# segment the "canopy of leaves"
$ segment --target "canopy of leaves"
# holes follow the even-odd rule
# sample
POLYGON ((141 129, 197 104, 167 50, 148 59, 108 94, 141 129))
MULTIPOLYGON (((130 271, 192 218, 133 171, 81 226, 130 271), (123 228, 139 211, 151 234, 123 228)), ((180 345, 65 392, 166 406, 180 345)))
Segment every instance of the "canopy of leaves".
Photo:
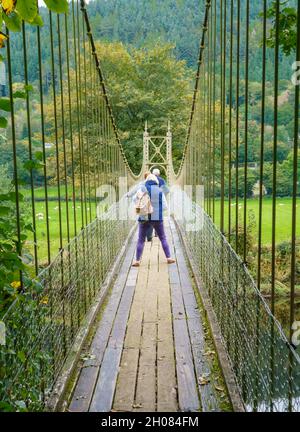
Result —
POLYGON ((108 41, 120 41, 128 45, 132 45, 138 48, 148 45, 154 45, 157 43, 173 43, 175 54, 178 59, 184 59, 190 67, 195 67, 198 55, 200 38, 202 30, 203 14, 205 9, 203 0, 163 0, 165 1, 153 0, 144 1, 138 0, 118 0, 110 1, 94 0, 88 4, 88 10, 92 28, 96 39, 108 41))
MULTIPOLYGON (((21 32, 21 24, 23 20, 33 25, 43 25, 43 20, 39 14, 38 7, 38 2, 35 0, 0 0, 0 7, 1 5, 0 11, 1 17, 4 22, 6 26, 10 31, 17 32, 21 32)), ((68 13, 68 0, 45 0, 45 3, 49 10, 58 13, 68 13)))
POLYGON ((167 121, 171 121, 174 145, 173 146, 175 158, 180 159, 185 139, 191 104, 192 84, 194 75, 186 65, 185 61, 178 61, 173 54, 173 47, 169 45, 158 45, 152 48, 135 49, 137 48, 128 49, 121 43, 97 43, 97 49, 106 79, 106 83, 113 110, 129 162, 134 171, 138 171, 142 161, 142 150, 143 126, 147 119, 151 134, 166 135, 167 121))
POLYGON ((297 11, 295 8, 288 5, 290 2, 286 1, 282 2, 273 0, 272 4, 267 13, 267 17, 272 20, 273 26, 270 31, 267 41, 268 46, 274 48, 276 43, 276 36, 278 30, 279 41, 279 45, 285 55, 290 55, 296 49, 297 39, 297 11), (279 6, 279 19, 277 23, 277 6, 279 6))

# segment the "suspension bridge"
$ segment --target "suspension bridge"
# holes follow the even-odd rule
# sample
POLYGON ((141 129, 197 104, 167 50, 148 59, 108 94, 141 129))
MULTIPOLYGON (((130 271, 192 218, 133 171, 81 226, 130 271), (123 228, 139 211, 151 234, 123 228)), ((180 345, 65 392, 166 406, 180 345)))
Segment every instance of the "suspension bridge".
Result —
MULTIPOLYGON (((28 57, 27 25, 23 23, 20 57, 25 85, 29 86, 28 61, 36 61, 38 101, 28 92, 26 101, 29 158, 33 164, 31 169, 30 210, 32 214, 32 235, 23 246, 22 233, 22 201, 18 199, 20 191, 14 89, 16 78, 12 65, 11 36, 7 41, 6 71, 11 112, 9 136, 14 167, 17 224, 16 243, 32 250, 31 278, 21 272, 21 292, 1 319, 5 326, 5 344, 0 346, 0 393, 2 402, 27 410, 90 411, 159 411, 300 411, 300 358, 290 334, 283 329, 274 314, 275 298, 276 170, 273 179, 273 258, 271 272, 271 301, 267 301, 261 292, 262 257, 264 148, 265 142, 263 120, 261 137, 258 254, 257 276, 248 269, 247 234, 247 131, 249 120, 248 75, 249 69, 250 2, 246 1, 245 17, 239 1, 214 0, 203 2, 205 13, 190 120, 179 170, 174 169, 172 157, 172 131, 169 123, 165 136, 151 136, 151 128, 146 125, 143 140, 143 162, 140 174, 133 173, 126 159, 107 93, 85 2, 72 0, 68 15, 49 13, 47 25, 35 28, 36 50, 33 60, 28 57), (167 234, 176 263, 168 266, 157 238, 146 244, 141 266, 132 268, 136 242, 136 223, 128 218, 119 217, 121 205, 129 202, 120 184, 120 178, 125 179, 129 189, 143 180, 144 171, 158 166, 172 188, 184 192, 183 207, 189 206, 189 216, 172 211, 166 220, 167 234), (31 133, 34 106, 37 102, 42 142, 41 163, 43 176, 46 260, 40 256, 36 209, 35 158, 31 133), (50 215, 51 199, 48 181, 48 162, 47 145, 50 133, 54 138, 53 153, 56 175, 59 245, 53 244, 50 215), (243 215, 239 221, 239 196, 225 192, 226 172, 230 172, 242 142, 244 152, 244 176, 235 180, 244 184, 243 215), (99 196, 100 185, 108 185, 116 191, 116 204, 103 205, 106 194, 99 196), (52 132, 46 129, 45 99, 50 97, 53 111, 52 132), (244 93, 243 118, 239 116, 240 83, 242 63, 244 68, 244 93), (50 50, 51 64, 42 64, 43 49, 50 50), (45 95, 45 79, 52 79, 51 94, 45 95), (41 32, 48 35, 49 47, 42 47, 41 32), (205 192, 200 201, 195 191, 199 184, 205 192), (216 225, 217 201, 220 206, 220 225, 216 225), (191 186, 192 193, 186 196, 185 185, 191 186)), ((294 93, 294 153, 290 301, 290 329, 295 321, 296 277, 297 165, 298 152, 299 85, 294 93)), ((261 90, 263 119, 266 102, 266 57, 267 1, 263 1, 262 21, 264 40, 261 48, 263 69, 261 90)), ((278 93, 279 19, 277 14, 275 46, 275 91, 273 98, 276 124, 278 93)), ((300 42, 297 38, 296 60, 300 61, 300 42)), ((278 143, 275 126, 274 147, 278 143)))

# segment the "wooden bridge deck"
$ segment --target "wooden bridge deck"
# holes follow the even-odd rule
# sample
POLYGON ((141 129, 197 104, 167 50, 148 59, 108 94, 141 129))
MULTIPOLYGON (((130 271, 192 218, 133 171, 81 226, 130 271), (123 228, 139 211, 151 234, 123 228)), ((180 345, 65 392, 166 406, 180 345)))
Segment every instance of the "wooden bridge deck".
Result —
POLYGON ((167 265, 162 249, 157 238, 150 243, 146 243, 142 264, 139 269, 131 267, 135 252, 136 238, 130 243, 127 253, 88 351, 83 362, 68 410, 74 412, 83 411, 99 412, 120 411, 150 412, 203 411, 219 411, 217 384, 211 377, 210 363, 209 358, 211 351, 207 345, 205 331, 192 284, 189 270, 179 237, 173 222, 171 220, 167 227, 167 232, 171 247, 177 262, 173 265, 167 265))

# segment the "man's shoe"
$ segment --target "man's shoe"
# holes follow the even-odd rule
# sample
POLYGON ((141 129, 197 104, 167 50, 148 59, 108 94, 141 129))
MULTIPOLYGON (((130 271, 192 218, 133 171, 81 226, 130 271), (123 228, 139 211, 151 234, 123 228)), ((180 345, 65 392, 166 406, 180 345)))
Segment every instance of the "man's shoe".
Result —
POLYGON ((169 258, 167 260, 168 265, 169 264, 173 264, 177 261, 175 259, 169 258))
POLYGON ((147 239, 148 242, 152 242, 153 238, 152 236, 151 238, 147 239))
POLYGON ((131 265, 134 267, 139 267, 140 265, 140 261, 136 261, 131 265))

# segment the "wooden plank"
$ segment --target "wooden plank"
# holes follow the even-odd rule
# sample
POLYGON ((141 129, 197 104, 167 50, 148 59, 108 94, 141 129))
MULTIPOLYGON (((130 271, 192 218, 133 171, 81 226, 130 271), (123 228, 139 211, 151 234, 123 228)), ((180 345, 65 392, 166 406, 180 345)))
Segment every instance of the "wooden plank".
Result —
POLYGON ((92 396, 92 394, 97 378, 99 371, 99 367, 95 366, 83 367, 81 370, 80 374, 68 411, 73 412, 87 412, 89 407, 92 396))
POLYGON ((140 269, 144 277, 142 278, 139 276, 132 305, 131 307, 130 316, 127 327, 126 335, 124 344, 124 348, 139 348, 142 330, 142 325, 144 310, 144 306, 146 290, 147 286, 148 274, 149 269, 146 265, 145 267, 140 269))
POLYGON ((131 268, 129 272, 128 277, 126 282, 128 286, 136 285, 138 273, 138 268, 131 267, 131 268))
POLYGON ((178 412, 177 391, 177 385, 174 359, 168 363, 167 359, 158 360, 157 379, 157 412, 178 412))
MULTIPOLYGON (((190 277, 186 273, 182 273, 180 267, 179 269, 180 273, 181 287, 182 297, 184 305, 185 312, 188 320, 189 319, 200 317, 199 311, 199 307, 191 284, 190 277), (192 293, 191 291, 192 288, 192 293)), ((202 324, 200 320, 200 324, 202 328, 202 324)))
POLYGON ((158 332, 157 355, 157 412, 174 412, 178 411, 177 394, 177 385, 176 374, 175 359, 173 335, 172 322, 171 317, 166 318, 168 319, 158 321, 158 332))
POLYGON ((199 388, 201 399, 202 411, 205 412, 220 411, 219 405, 218 403, 213 385, 213 382, 211 382, 211 372, 210 367, 205 355, 206 351, 206 347, 203 333, 201 329, 201 323, 199 323, 199 318, 188 319, 193 354, 196 372, 198 379, 199 388), (205 385, 201 385, 200 382, 199 377, 204 377, 208 377, 210 381, 205 385))
POLYGON ((185 272, 181 272, 181 268, 187 264, 183 263, 179 263, 180 273, 180 278, 182 282, 183 297, 187 316, 188 318, 188 325, 192 348, 196 373, 198 378, 199 391, 201 396, 202 411, 205 412, 218 411, 219 409, 212 381, 211 383, 211 372, 209 364, 205 356, 206 347, 203 328, 200 314, 194 292, 190 294, 190 290, 186 290, 185 287, 190 288, 191 284, 190 280, 187 276, 187 268, 185 272), (206 385, 201 385, 199 378, 201 377, 206 377, 210 380, 206 385))
POLYGON ((160 286, 158 292, 158 331, 157 354, 157 412, 174 412, 178 411, 177 392, 177 385, 175 359, 173 332, 172 320, 171 299, 168 266, 165 261, 165 257, 161 246, 159 252, 159 264, 160 286))
POLYGON ((198 387, 201 398, 202 411, 205 412, 218 411, 219 409, 218 403, 213 385, 210 380, 210 376, 211 372, 209 364, 205 356, 206 347, 201 317, 191 280, 190 275, 179 237, 175 227, 172 232, 176 249, 176 257, 179 273, 181 285, 182 295, 184 306, 188 320, 187 321, 192 350, 195 369, 198 380, 198 387), (207 377, 209 381, 206 385, 201 385, 201 377, 207 377))
POLYGON ((140 347, 140 341, 142 329, 142 321, 140 320, 133 321, 133 320, 128 323, 127 330, 126 338, 124 344, 124 349, 128 349, 133 348, 139 349, 140 347))
POLYGON ((157 315, 158 275, 159 243, 157 238, 153 238, 151 249, 148 261, 149 265, 149 271, 145 297, 141 345, 138 369, 136 392, 134 411, 151 412, 156 411, 156 369, 157 321, 157 315))
POLYGON ((144 312, 143 321, 145 323, 152 322, 157 323, 157 300, 159 280, 158 266, 159 252, 159 247, 158 240, 154 239, 152 243, 151 252, 149 258, 149 272, 146 291, 145 301, 145 305, 148 306, 144 308, 144 312))
POLYGON ((112 332, 109 341, 108 346, 105 352, 99 375, 91 403, 89 411, 94 412, 106 412, 111 410, 112 406, 119 365, 122 352, 123 344, 127 322, 131 303, 135 287, 126 285, 117 314, 112 332))
POLYGON ((157 322, 149 322, 143 324, 142 344, 140 353, 136 392, 135 405, 134 411, 151 412, 156 411, 156 350, 157 328, 157 322))
POLYGON ((175 347, 176 357, 176 362, 178 386, 178 394, 180 410, 185 412, 196 411, 200 411, 200 405, 197 388, 197 384, 194 367, 193 359, 186 320, 185 319, 173 320, 174 330, 175 347))
POLYGON ((116 391, 114 399, 113 407, 114 411, 132 411, 134 406, 135 395, 136 379, 138 366, 139 356, 139 349, 124 349, 122 355, 120 370, 116 387, 116 391))
POLYGON ((135 285, 128 285, 126 284, 125 288, 118 310, 116 317, 111 335, 109 341, 108 346, 115 347, 122 347, 124 341, 128 318, 132 300, 135 288, 135 285))
POLYGON ((140 344, 140 339, 142 331, 142 323, 144 311, 145 294, 147 286, 149 270, 149 262, 151 247, 151 243, 146 243, 144 252, 143 257, 143 261, 138 273, 137 282, 133 300, 130 312, 130 315, 127 328, 125 341, 124 348, 139 348, 140 344))
MULTIPOLYGON (((186 313, 183 299, 181 283, 179 272, 178 263, 176 261, 176 266, 170 266, 169 269, 173 316, 174 340, 175 344, 176 366, 177 371, 178 391, 179 406, 181 411, 200 411, 200 404, 198 392, 198 385, 195 373, 194 362, 186 317, 186 313), (174 283, 171 281, 177 281, 174 283)), ((171 249, 177 261, 177 255, 180 244, 174 242, 174 226, 171 220, 170 222, 170 226, 172 237, 172 242, 171 249)))
POLYGON ((158 279, 156 280, 152 278, 150 279, 150 283, 148 286, 146 296, 146 300, 147 308, 144 309, 144 313, 143 322, 145 323, 154 322, 154 324, 157 320, 157 294, 155 286, 156 285, 158 284, 158 279))
POLYGON ((170 301, 171 303, 170 294, 170 288, 168 270, 168 265, 164 261, 164 257, 162 257, 162 249, 160 252, 160 259, 158 276, 159 278, 158 301, 158 319, 164 318, 166 315, 171 316, 171 308, 170 301))
POLYGON ((171 284, 180 284, 180 282, 178 270, 176 265, 173 265, 169 267, 169 280, 171 284))
POLYGON ((182 296, 180 284, 170 284, 171 292, 172 311, 174 320, 175 319, 181 319, 185 318, 185 310, 183 301, 182 296))
POLYGON ((143 314, 145 298, 145 293, 147 286, 149 267, 149 262, 151 247, 151 243, 146 243, 142 263, 139 269, 135 291, 128 322, 120 367, 120 370, 117 381, 113 405, 113 409, 119 411, 132 411, 134 406, 135 394, 141 339, 143 314))
POLYGON ((90 412, 109 412, 111 409, 116 380, 121 356, 122 349, 119 347, 108 347, 105 352, 104 358, 100 369, 100 373, 97 382, 92 400, 89 409, 90 412))
POLYGON ((89 410, 92 412, 106 412, 111 410, 120 361, 121 357, 128 317, 133 296, 138 273, 137 269, 131 267, 119 306, 112 330, 104 356, 97 381, 89 410))
POLYGON ((104 311, 102 318, 93 340, 89 351, 87 354, 87 358, 82 367, 69 408, 69 411, 74 412, 87 412, 89 407, 96 382, 99 372, 99 368, 102 361, 109 338, 115 317, 125 285, 135 249, 135 242, 132 242, 129 246, 128 253, 125 257, 118 276, 112 290, 112 293, 109 298, 108 304, 104 311))

